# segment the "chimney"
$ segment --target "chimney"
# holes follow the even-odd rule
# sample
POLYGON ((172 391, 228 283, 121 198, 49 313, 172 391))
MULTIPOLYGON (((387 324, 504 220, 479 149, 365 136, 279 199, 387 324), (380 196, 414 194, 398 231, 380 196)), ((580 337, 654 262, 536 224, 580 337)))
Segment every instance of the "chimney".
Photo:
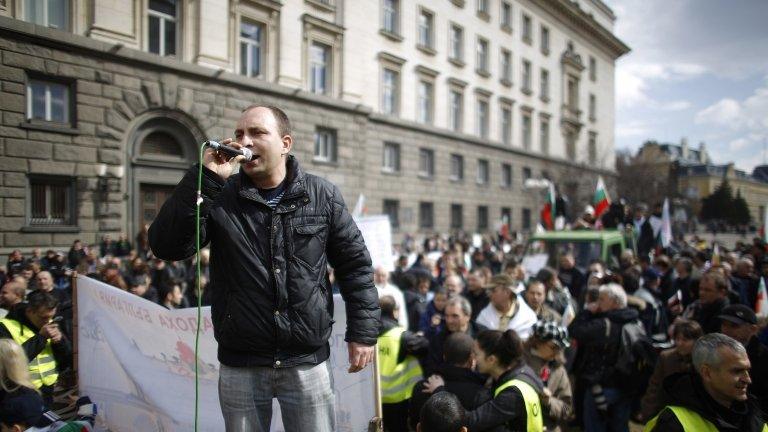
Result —
POLYGON ((701 141, 699 145, 699 162, 703 164, 707 164, 709 162, 708 160, 708 156, 705 142, 701 141))
POLYGON ((688 147, 688 142, 687 138, 682 138, 681 141, 681 151, 680 156, 683 161, 687 160, 689 156, 688 147))

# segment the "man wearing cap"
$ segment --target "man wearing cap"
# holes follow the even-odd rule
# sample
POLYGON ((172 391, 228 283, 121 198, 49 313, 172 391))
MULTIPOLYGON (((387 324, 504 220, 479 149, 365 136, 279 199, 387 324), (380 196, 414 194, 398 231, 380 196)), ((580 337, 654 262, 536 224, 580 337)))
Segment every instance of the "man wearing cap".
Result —
POLYGON ((0 428, 3 432, 10 431, 14 432, 21 431, 73 432, 89 432, 93 430, 93 424, 95 420, 96 407, 88 397, 81 397, 76 404, 78 409, 76 419, 72 421, 62 421, 57 414, 51 411, 46 411, 42 398, 37 392, 25 387, 21 387, 15 391, 6 395, 0 402, 0 428))
POLYGON ((751 364, 750 375, 752 383, 749 387, 749 392, 759 399, 762 411, 768 415, 768 350, 757 338, 758 329, 756 313, 748 307, 743 305, 731 305, 724 308, 719 316, 721 320, 721 332, 737 340, 745 347, 751 364))
POLYGON ((492 277, 490 285, 486 288, 489 290, 490 304, 479 313, 477 323, 490 329, 504 331, 508 329, 515 330, 519 337, 524 340, 530 336, 532 327, 537 321, 537 316, 531 308, 515 294, 514 289, 515 281, 507 275, 502 274, 492 277))

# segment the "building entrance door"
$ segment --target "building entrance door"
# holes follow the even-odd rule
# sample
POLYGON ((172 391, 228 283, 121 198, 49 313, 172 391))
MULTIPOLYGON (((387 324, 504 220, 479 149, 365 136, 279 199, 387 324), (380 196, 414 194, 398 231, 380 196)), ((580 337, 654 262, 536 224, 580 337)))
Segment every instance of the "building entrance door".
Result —
POLYGON ((151 223, 156 217, 166 199, 170 196, 174 189, 174 186, 144 184, 140 184, 140 226, 151 223))

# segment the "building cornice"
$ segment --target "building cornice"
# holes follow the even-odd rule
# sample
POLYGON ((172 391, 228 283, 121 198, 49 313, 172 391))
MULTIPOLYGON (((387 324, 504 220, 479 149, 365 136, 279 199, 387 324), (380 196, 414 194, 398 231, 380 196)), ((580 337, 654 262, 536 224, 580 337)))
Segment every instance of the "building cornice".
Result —
POLYGON ((629 47, 609 30, 597 22, 594 17, 579 8, 576 3, 569 0, 529 0, 534 4, 546 11, 574 30, 582 34, 592 40, 599 42, 599 46, 603 48, 615 60, 631 51, 629 47))

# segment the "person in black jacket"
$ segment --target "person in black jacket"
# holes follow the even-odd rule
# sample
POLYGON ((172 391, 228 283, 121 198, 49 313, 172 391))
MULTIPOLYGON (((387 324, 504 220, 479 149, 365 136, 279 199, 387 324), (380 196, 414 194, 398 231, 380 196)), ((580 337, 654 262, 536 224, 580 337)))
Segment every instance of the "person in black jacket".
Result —
POLYGON ((380 313, 370 257, 362 236, 346 207, 339 189, 325 179, 304 173, 295 157, 289 154, 293 145, 289 118, 277 107, 251 106, 244 110, 235 128, 235 140, 225 139, 222 144, 250 149, 254 155, 252 161, 245 161, 243 155, 232 158, 211 149, 204 151, 202 190, 197 194, 198 164, 189 170, 164 205, 149 229, 149 243, 155 256, 167 260, 185 260, 196 252, 196 202, 200 207, 200 246, 211 246, 210 279, 212 318, 221 366, 219 388, 221 406, 227 431, 268 430, 271 418, 272 398, 278 398, 286 431, 334 431, 334 395, 331 388, 328 341, 333 325, 333 299, 326 265, 332 266, 346 306, 350 372, 360 371, 371 361, 379 329, 380 313), (235 168, 242 163, 239 173, 233 175, 235 168))

